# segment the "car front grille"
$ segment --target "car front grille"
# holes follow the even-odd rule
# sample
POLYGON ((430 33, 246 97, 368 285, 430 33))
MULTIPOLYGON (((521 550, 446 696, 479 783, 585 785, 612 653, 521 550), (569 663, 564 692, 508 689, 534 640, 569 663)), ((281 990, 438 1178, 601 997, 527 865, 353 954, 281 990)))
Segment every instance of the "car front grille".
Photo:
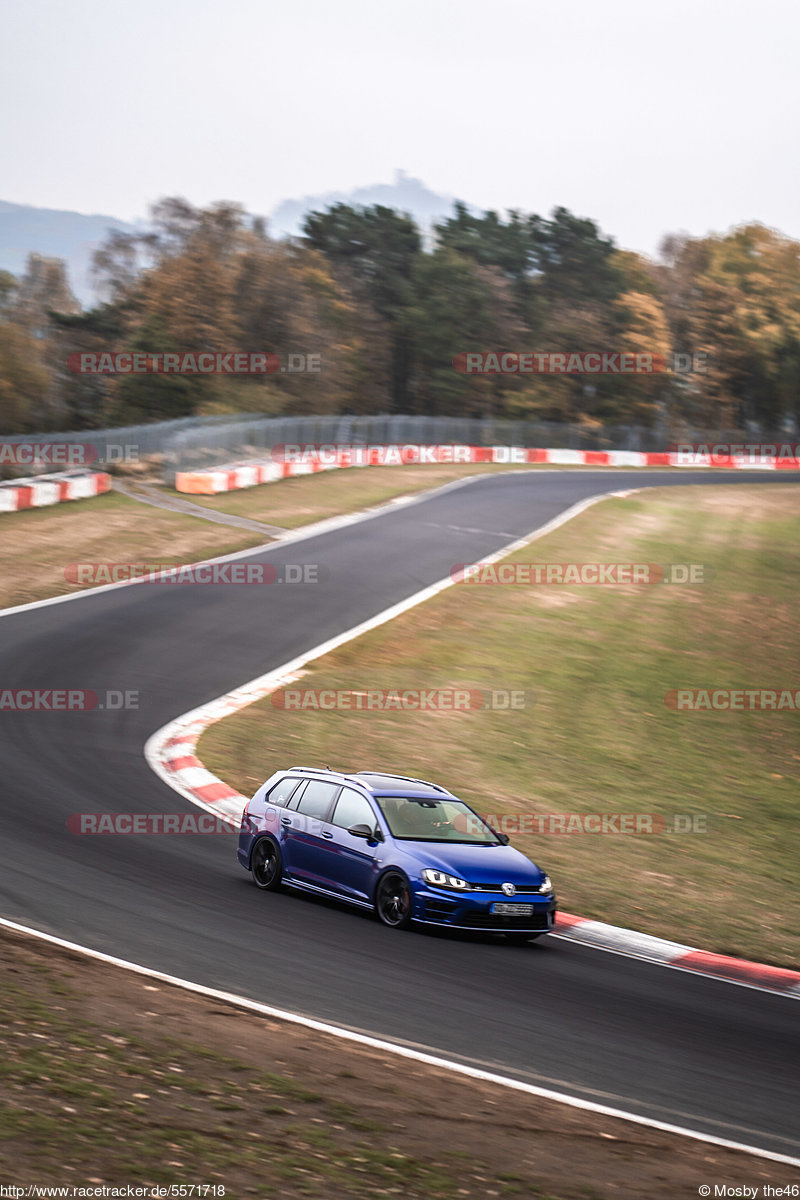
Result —
MULTIPOLYGON (((487 885, 482 885, 470 883, 469 888, 472 892, 501 894, 501 884, 487 885)), ((516 895, 528 895, 533 894, 537 895, 541 894, 539 885, 517 885, 515 892, 516 895)))
POLYGON ((458 921, 458 925, 466 928, 502 930, 550 930, 549 915, 548 911, 535 911, 530 915, 510 915, 494 914, 487 912, 469 912, 461 916, 458 921))

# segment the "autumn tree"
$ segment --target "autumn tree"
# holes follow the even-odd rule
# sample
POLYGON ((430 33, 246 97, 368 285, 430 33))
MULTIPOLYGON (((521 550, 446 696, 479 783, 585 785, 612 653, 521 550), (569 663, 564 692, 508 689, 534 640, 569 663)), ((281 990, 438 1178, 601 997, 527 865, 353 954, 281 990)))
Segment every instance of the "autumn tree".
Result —
POLYGON ((692 378, 688 403, 694 422, 710 429, 743 429, 749 424, 774 433, 786 422, 795 423, 800 415, 800 244, 762 225, 754 224, 735 229, 728 234, 701 239, 669 238, 661 245, 665 263, 665 306, 676 347, 690 354, 707 354, 707 369, 692 378))
POLYGON ((29 333, 18 325, 7 321, 0 321, 0 433, 7 434, 31 432, 52 427, 53 415, 50 403, 51 373, 42 361, 41 344, 29 333))

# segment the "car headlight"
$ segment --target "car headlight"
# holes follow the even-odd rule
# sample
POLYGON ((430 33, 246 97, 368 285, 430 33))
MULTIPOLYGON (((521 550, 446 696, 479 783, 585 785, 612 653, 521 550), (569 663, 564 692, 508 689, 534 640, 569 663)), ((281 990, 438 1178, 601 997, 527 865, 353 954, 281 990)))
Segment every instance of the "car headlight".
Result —
POLYGON ((545 874, 539 888, 540 894, 551 894, 553 891, 553 885, 549 876, 545 874))
POLYGON ((465 890, 469 888, 468 882, 460 878, 436 869, 428 868, 422 870, 421 874, 424 881, 435 886, 455 890, 465 890))

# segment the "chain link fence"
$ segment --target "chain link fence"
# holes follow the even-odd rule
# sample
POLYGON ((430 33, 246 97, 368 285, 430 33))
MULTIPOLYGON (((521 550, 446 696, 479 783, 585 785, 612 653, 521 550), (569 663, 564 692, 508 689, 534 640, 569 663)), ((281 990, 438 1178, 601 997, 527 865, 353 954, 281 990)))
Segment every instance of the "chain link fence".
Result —
POLYGON ((97 430, 37 433, 17 435, 0 435, 0 479, 41 474, 60 469, 49 462, 48 447, 65 446, 83 447, 85 451, 71 459, 72 464, 114 469, 123 465, 162 458, 169 464, 171 440, 182 431, 192 431, 203 441, 202 431, 219 426, 232 429, 241 418, 230 414, 205 417, 193 417, 97 430), (26 461, 15 447, 31 447, 33 461, 26 461))
MULTIPOLYGON (((413 445, 460 444, 484 446, 501 445, 589 450, 663 451, 670 443, 729 444, 786 441, 786 435, 750 430, 699 430, 682 427, 679 432, 658 427, 624 424, 591 427, 579 424, 408 415, 271 417, 248 414, 226 414, 207 417, 195 417, 101 430, 0 437, 1 445, 78 444, 90 448, 91 465, 112 470, 133 463, 150 462, 161 469, 165 484, 173 485, 176 472, 215 467, 251 458, 268 457, 274 447, 285 445, 413 445)), ((24 469, 5 469, 5 474, 33 474, 55 469, 43 463, 24 469)))
POLYGON ((226 424, 181 429, 170 434, 165 465, 165 483, 173 484, 175 472, 215 467, 252 458, 267 457, 275 446, 360 445, 413 445, 456 444, 482 446, 502 445, 583 450, 615 449, 645 452, 664 451, 670 443, 730 444, 783 439, 745 431, 705 431, 682 428, 678 433, 660 428, 626 424, 591 427, 579 424, 404 415, 374 416, 244 417, 226 424))

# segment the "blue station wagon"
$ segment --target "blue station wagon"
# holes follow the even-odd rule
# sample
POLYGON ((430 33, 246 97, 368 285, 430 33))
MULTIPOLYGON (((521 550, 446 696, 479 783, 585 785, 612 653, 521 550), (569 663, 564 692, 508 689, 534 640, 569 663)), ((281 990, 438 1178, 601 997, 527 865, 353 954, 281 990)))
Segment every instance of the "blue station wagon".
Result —
POLYGON ((538 866, 508 843, 508 837, 494 830, 464 802, 439 785, 424 780, 372 771, 345 774, 323 769, 295 767, 276 772, 257 791, 242 814, 237 857, 259 888, 268 892, 286 886, 374 911, 385 925, 402 929, 414 923, 497 933, 522 943, 553 930, 557 902, 549 876, 538 866))

